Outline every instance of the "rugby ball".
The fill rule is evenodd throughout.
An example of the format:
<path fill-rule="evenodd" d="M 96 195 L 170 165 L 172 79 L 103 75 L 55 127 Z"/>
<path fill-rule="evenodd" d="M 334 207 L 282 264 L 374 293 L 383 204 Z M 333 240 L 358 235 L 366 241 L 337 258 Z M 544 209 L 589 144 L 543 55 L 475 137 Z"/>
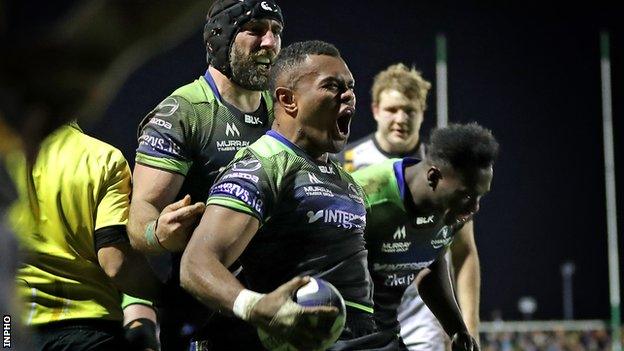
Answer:
<path fill-rule="evenodd" d="M 325 330 L 329 330 L 331 335 L 328 339 L 323 341 L 322 346 L 317 350 L 325 350 L 334 344 L 344 329 L 346 314 L 345 302 L 338 290 L 331 284 L 323 279 L 315 278 L 311 278 L 310 282 L 298 289 L 293 299 L 297 303 L 305 307 L 324 306 L 332 306 L 337 307 L 339 311 L 334 320 L 320 324 L 317 320 L 312 320 L 312 325 Z M 284 340 L 271 336 L 259 327 L 258 334 L 261 342 L 266 349 L 272 351 L 296 351 L 296 348 Z"/>

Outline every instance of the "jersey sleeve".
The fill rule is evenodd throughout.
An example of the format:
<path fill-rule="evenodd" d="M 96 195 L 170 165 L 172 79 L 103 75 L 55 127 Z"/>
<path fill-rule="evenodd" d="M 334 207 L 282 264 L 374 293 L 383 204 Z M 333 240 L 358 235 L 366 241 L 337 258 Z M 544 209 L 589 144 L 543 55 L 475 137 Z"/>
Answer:
<path fill-rule="evenodd" d="M 105 169 L 101 180 L 101 189 L 99 193 L 99 199 L 95 212 L 96 216 L 95 223 L 95 230 L 107 227 L 127 224 L 129 208 L 129 203 L 131 187 L 131 176 L 129 167 L 121 152 L 117 150 L 113 150 L 111 154 L 107 157 L 108 161 L 105 165 Z"/>
<path fill-rule="evenodd" d="M 137 163 L 164 170 L 181 174 L 185 176 L 192 164 L 192 153 L 195 143 L 194 137 L 196 130 L 197 119 L 193 105 L 184 98 L 177 96 L 169 96 L 164 100 L 144 118 L 139 127 L 138 134 L 138 146 L 136 156 Z"/>
<path fill-rule="evenodd" d="M 248 214 L 257 218 L 262 223 L 269 217 L 268 212 L 272 194 L 268 177 L 260 161 L 252 155 L 248 155 L 241 158 L 230 164 L 220 175 L 211 188 L 209 197 L 207 201 L 207 205 L 217 205 Z"/>

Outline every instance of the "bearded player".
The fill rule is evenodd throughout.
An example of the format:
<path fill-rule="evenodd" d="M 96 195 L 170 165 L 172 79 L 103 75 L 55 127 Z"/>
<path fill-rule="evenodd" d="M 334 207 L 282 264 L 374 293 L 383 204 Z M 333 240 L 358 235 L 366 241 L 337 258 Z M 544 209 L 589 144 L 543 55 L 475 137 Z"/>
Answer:
<path fill-rule="evenodd" d="M 204 37 L 209 67 L 202 77 L 176 90 L 145 117 L 139 128 L 139 143 L 134 171 L 133 193 L 128 229 L 133 246 L 145 253 L 167 257 L 171 254 L 173 264 L 162 263 L 164 277 L 169 282 L 164 308 L 160 309 L 163 349 L 181 350 L 188 347 L 189 334 L 196 334 L 208 317 L 199 304 L 179 288 L 179 260 L 189 236 L 203 211 L 208 192 L 220 169 L 229 163 L 238 150 L 254 142 L 269 129 L 273 121 L 273 103 L 267 91 L 269 69 L 280 50 L 283 19 L 280 9 L 273 0 L 217 0 L 209 11 L 204 31 Z M 218 321 L 217 325 L 225 330 L 230 330 L 226 321 Z M 219 334 L 219 329 L 210 328 L 213 334 Z"/>

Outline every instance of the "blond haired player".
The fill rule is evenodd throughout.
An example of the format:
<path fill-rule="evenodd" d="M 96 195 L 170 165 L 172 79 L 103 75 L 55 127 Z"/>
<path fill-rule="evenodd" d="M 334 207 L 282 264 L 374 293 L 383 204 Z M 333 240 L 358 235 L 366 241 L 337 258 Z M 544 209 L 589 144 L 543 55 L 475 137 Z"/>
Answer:
<path fill-rule="evenodd" d="M 352 172 L 370 165 L 382 162 L 390 158 L 401 157 L 415 157 L 422 160 L 425 150 L 418 136 L 427 106 L 426 101 L 431 84 L 423 78 L 420 72 L 399 62 L 376 74 L 371 91 L 372 97 L 372 110 L 378 129 L 373 133 L 348 145 L 339 156 L 345 169 Z M 468 330 L 473 335 L 478 336 L 480 276 L 478 255 L 474 240 L 473 222 L 469 221 L 457 234 L 450 250 L 456 279 L 458 299 Z M 398 311 L 402 337 L 409 350 L 445 350 L 451 343 L 435 317 L 422 301 L 414 285 L 407 289 Z"/>

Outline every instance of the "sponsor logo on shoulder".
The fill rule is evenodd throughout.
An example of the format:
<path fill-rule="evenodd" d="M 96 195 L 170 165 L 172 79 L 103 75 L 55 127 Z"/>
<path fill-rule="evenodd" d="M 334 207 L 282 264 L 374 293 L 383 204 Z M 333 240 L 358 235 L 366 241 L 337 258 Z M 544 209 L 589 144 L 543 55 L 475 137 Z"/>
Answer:
<path fill-rule="evenodd" d="M 342 228 L 349 229 L 355 228 L 356 229 L 364 229 L 366 222 L 365 216 L 355 214 L 342 210 L 338 210 L 324 209 L 326 210 L 310 211 L 307 212 L 308 222 L 309 224 L 314 223 L 322 219 L 324 223 L 335 225 Z"/>
<path fill-rule="evenodd" d="M 157 107 L 154 116 L 164 117 L 168 117 L 172 115 L 177 111 L 179 107 L 179 103 L 175 98 L 171 97 L 169 97 L 161 102 Z"/>
<path fill-rule="evenodd" d="M 362 197 L 360 197 L 359 193 L 356 187 L 351 183 L 349 183 L 348 186 L 349 193 L 348 196 L 352 199 L 356 201 L 357 203 L 364 204 Z"/>
<path fill-rule="evenodd" d="M 162 119 L 156 117 L 152 117 L 149 122 L 150 124 L 154 124 L 160 126 L 169 130 L 172 128 L 172 124 L 169 122 Z"/>
<path fill-rule="evenodd" d="M 434 249 L 438 249 L 448 245 L 451 243 L 453 238 L 450 234 L 450 229 L 448 226 L 444 226 L 437 233 L 435 238 L 431 240 L 431 244 Z"/>
<path fill-rule="evenodd" d="M 222 179 L 233 179 L 231 178 L 238 179 L 244 179 L 249 180 L 255 183 L 259 183 L 259 177 L 255 175 L 251 174 L 238 172 L 233 172 L 235 173 L 230 173 L 225 175 Z"/>
<path fill-rule="evenodd" d="M 232 166 L 232 170 L 234 171 L 243 172 L 252 172 L 257 170 L 261 168 L 261 164 L 259 160 L 253 159 L 249 159 L 251 160 L 242 160 L 238 161 Z"/>
<path fill-rule="evenodd" d="M 156 136 L 152 136 L 146 133 L 139 136 L 139 146 L 146 146 L 155 150 L 162 152 L 166 154 L 180 155 L 180 147 L 174 142 L 168 138 L 164 138 Z"/>
<path fill-rule="evenodd" d="M 263 124 L 262 120 L 258 117 L 253 116 L 245 114 L 244 119 L 245 123 L 253 125 L 258 125 Z"/>
<path fill-rule="evenodd" d="M 260 199 L 254 194 L 237 184 L 231 183 L 226 183 L 219 184 L 212 188 L 211 193 L 210 191 L 211 196 L 217 194 L 227 194 L 232 196 L 242 201 L 259 212 L 262 212 L 263 203 L 262 199 Z"/>

